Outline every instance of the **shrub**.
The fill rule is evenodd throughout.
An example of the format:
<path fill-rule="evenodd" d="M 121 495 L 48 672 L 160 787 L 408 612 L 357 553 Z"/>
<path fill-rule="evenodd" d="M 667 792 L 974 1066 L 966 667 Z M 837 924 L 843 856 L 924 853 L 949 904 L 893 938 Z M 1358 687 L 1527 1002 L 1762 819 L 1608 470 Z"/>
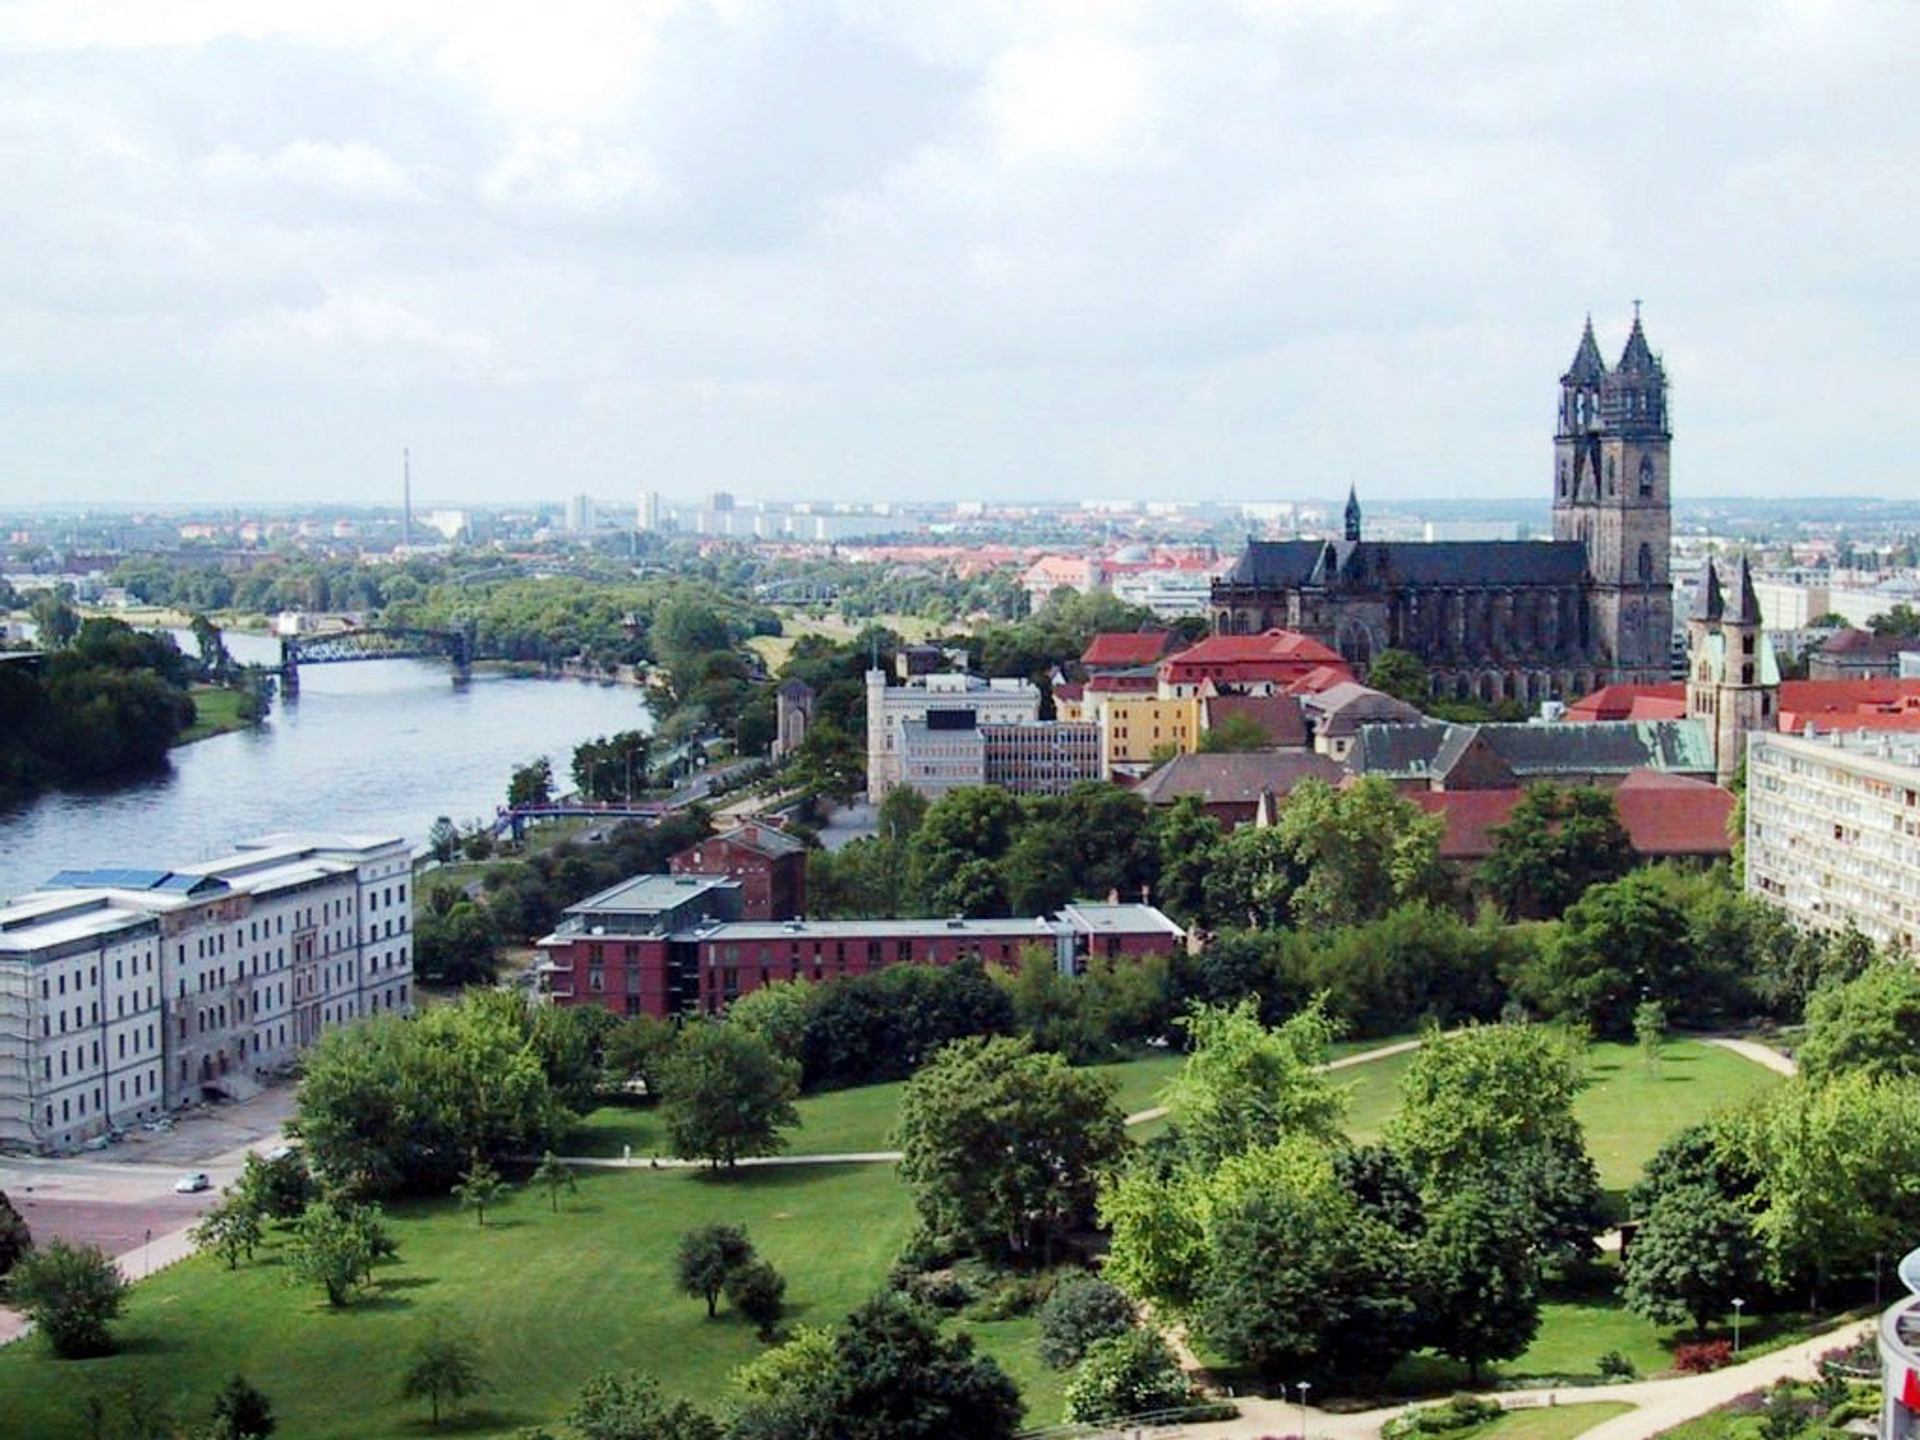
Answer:
<path fill-rule="evenodd" d="M 1096 1421 L 1186 1406 L 1193 1399 L 1193 1388 L 1165 1341 L 1157 1334 L 1139 1329 L 1093 1342 L 1067 1385 L 1065 1419 L 1070 1422 Z"/>
<path fill-rule="evenodd" d="M 761 1259 L 752 1259 L 732 1270 L 725 1279 L 725 1291 L 729 1305 L 753 1323 L 762 1340 L 770 1340 L 784 1311 L 785 1282 L 772 1265 Z"/>
<path fill-rule="evenodd" d="M 1117 1287 L 1092 1275 L 1078 1275 L 1062 1280 L 1039 1310 L 1040 1356 L 1053 1369 L 1066 1369 L 1078 1363 L 1094 1342 L 1126 1333 L 1134 1327 L 1135 1309 L 1133 1302 Z"/>
<path fill-rule="evenodd" d="M 56 1239 L 20 1258 L 9 1276 L 10 1301 L 30 1317 L 48 1339 L 55 1353 L 64 1358 L 79 1358 L 108 1354 L 112 1347 L 108 1324 L 121 1310 L 127 1284 L 109 1257 L 96 1246 L 75 1246 Z"/>
<path fill-rule="evenodd" d="M 1685 1343 L 1676 1347 L 1674 1354 L 1675 1367 L 1683 1374 L 1702 1374 L 1725 1367 L 1731 1361 L 1731 1346 L 1727 1340 Z"/>
<path fill-rule="evenodd" d="M 1442 1435 L 1480 1425 L 1497 1418 L 1504 1412 L 1497 1402 L 1463 1393 L 1439 1404 L 1411 1408 L 1387 1422 L 1381 1428 L 1382 1440 L 1409 1440 L 1414 1437 Z"/>
<path fill-rule="evenodd" d="M 1636 1368 L 1632 1361 L 1617 1350 L 1610 1350 L 1599 1357 L 1597 1368 L 1599 1374 L 1610 1379 L 1631 1379 L 1637 1374 Z"/>

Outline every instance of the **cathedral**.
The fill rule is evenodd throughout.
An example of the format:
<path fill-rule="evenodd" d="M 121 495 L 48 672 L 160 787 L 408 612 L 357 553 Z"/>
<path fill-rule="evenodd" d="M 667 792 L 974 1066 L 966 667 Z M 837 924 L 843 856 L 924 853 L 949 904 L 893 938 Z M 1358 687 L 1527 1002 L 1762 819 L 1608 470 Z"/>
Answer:
<path fill-rule="evenodd" d="M 1614 682 L 1655 683 L 1670 679 L 1674 618 L 1669 565 L 1671 523 L 1668 413 L 1664 370 L 1646 340 L 1636 304 L 1630 335 L 1615 367 L 1605 365 L 1589 319 L 1561 388 L 1555 443 L 1552 541 L 1388 542 L 1365 540 L 1357 494 L 1349 493 L 1342 540 L 1250 541 L 1241 559 L 1211 590 L 1215 633 L 1256 633 L 1275 628 L 1296 630 L 1332 645 L 1363 675 L 1373 656 L 1389 647 L 1413 652 L 1427 665 L 1436 694 L 1483 701 L 1569 699 Z"/>

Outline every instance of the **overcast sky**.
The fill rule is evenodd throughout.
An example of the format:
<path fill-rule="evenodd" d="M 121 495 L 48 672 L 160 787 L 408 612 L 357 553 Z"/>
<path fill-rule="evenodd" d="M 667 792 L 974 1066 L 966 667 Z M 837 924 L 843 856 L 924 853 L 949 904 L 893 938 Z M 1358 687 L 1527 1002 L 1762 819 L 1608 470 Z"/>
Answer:
<path fill-rule="evenodd" d="M 397 500 L 400 447 L 413 447 L 416 498 L 485 501 L 730 490 L 743 497 L 1303 497 L 1544 496 L 1557 386 L 1589 308 L 1610 361 L 1623 345 L 1636 296 L 1674 382 L 1676 494 L 1911 494 L 1920 348 L 1914 237 L 1920 214 L 1920 7 L 1909 3 L 1398 4 L 1361 0 L 941 3 L 919 0 L 475 5 L 469 0 L 12 0 L 0 5 L 0 500 Z"/>

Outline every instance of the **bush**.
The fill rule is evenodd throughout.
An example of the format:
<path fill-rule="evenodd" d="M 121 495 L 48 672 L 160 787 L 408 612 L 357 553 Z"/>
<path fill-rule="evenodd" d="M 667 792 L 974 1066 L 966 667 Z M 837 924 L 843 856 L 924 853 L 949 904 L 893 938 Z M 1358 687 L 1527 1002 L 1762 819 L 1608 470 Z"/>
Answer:
<path fill-rule="evenodd" d="M 1118 1287 L 1091 1275 L 1076 1275 L 1059 1282 L 1040 1309 L 1038 1321 L 1040 1336 L 1039 1353 L 1044 1363 L 1055 1369 L 1066 1369 L 1078 1363 L 1094 1342 L 1126 1333 L 1134 1327 L 1135 1305 Z"/>
<path fill-rule="evenodd" d="M 1674 1354 L 1675 1367 L 1681 1374 L 1702 1374 L 1725 1367 L 1731 1360 L 1731 1346 L 1727 1340 L 1685 1343 L 1676 1347 Z"/>
<path fill-rule="evenodd" d="M 1610 1379 L 1631 1379 L 1638 1373 L 1632 1361 L 1617 1350 L 1611 1350 L 1601 1355 L 1597 1363 L 1598 1374 Z"/>
<path fill-rule="evenodd" d="M 1183 1407 L 1193 1400 L 1193 1388 L 1165 1341 L 1156 1333 L 1140 1330 L 1095 1341 L 1085 1354 L 1067 1387 L 1065 1417 L 1068 1422 L 1088 1422 Z"/>
<path fill-rule="evenodd" d="M 762 1340 L 770 1340 L 784 1311 L 785 1282 L 772 1265 L 761 1259 L 753 1259 L 733 1269 L 726 1278 L 725 1292 L 728 1302 L 735 1310 L 754 1324 Z"/>
<path fill-rule="evenodd" d="M 63 1358 L 81 1358 L 106 1354 L 113 1349 L 107 1323 L 121 1311 L 127 1284 L 111 1260 L 100 1248 L 88 1245 L 75 1246 L 56 1239 L 22 1257 L 9 1275 L 10 1301 L 32 1319 L 47 1338 L 55 1353 Z"/>
<path fill-rule="evenodd" d="M 1414 1407 L 1388 1421 L 1381 1428 L 1382 1440 L 1409 1440 L 1413 1437 L 1442 1435 L 1487 1423 L 1505 1413 L 1497 1402 L 1464 1393 L 1437 1405 Z"/>

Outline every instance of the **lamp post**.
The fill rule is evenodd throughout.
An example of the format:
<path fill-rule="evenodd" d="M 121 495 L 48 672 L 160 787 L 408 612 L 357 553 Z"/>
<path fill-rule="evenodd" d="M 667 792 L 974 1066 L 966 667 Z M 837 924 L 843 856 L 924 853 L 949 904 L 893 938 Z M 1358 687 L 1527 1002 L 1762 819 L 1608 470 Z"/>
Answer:
<path fill-rule="evenodd" d="M 1310 1388 L 1310 1382 L 1301 1381 L 1296 1384 L 1299 1396 L 1300 1418 L 1300 1440 L 1306 1440 L 1307 1432 L 1307 1395 Z"/>
<path fill-rule="evenodd" d="M 1740 1331 L 1744 1298 L 1735 1298 L 1731 1301 L 1734 1311 L 1733 1355 L 1736 1360 L 1739 1356 L 1741 1344 Z"/>

